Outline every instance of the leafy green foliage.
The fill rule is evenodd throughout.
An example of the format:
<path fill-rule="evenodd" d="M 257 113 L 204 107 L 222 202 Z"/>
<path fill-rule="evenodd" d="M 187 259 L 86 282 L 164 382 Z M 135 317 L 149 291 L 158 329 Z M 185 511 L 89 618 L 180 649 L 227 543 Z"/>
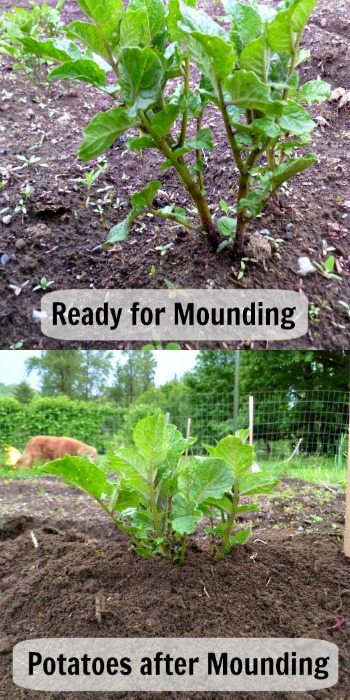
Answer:
<path fill-rule="evenodd" d="M 232 246 L 242 253 L 246 230 L 252 219 L 261 213 L 270 197 L 288 181 L 318 161 L 314 154 L 297 155 L 295 150 L 308 145 L 315 124 L 304 106 L 324 101 L 330 94 L 329 84 L 318 80 L 299 86 L 298 67 L 309 55 L 300 49 L 303 32 L 317 0 L 283 0 L 276 9 L 252 1 L 225 0 L 226 21 L 214 19 L 196 6 L 196 0 L 130 0 L 124 5 L 122 0 L 77 0 L 88 21 L 75 21 L 66 28 L 67 41 L 64 46 L 51 39 L 42 40 L 41 33 L 35 33 L 21 45 L 38 57 L 45 56 L 62 64 L 50 72 L 50 79 L 83 80 L 110 94 L 113 100 L 113 108 L 95 116 L 84 132 L 84 139 L 79 153 L 82 160 L 89 160 L 109 149 L 122 134 L 131 132 L 128 144 L 129 150 L 157 149 L 163 160 L 161 169 L 173 168 L 193 201 L 200 225 L 174 204 L 157 214 L 184 226 L 205 232 L 217 250 Z M 205 124 L 206 110 L 210 104 L 218 111 L 238 173 L 237 201 L 232 204 L 235 220 L 213 218 L 206 197 L 205 183 L 206 167 L 203 152 L 215 148 L 211 131 Z M 132 210 L 127 218 L 114 227 L 108 239 L 108 245 L 125 240 L 135 219 L 145 213 L 156 215 L 150 200 L 138 208 L 132 199 Z M 195 84 L 193 67 L 197 69 L 198 80 Z"/>
<path fill-rule="evenodd" d="M 104 450 L 106 445 L 113 437 L 116 431 L 115 426 L 123 425 L 125 411 L 114 403 L 99 404 L 92 401 L 70 400 L 64 396 L 58 397 L 36 398 L 25 404 L 20 394 L 17 400 L 11 399 L 0 399 L 0 444 L 9 444 L 19 449 L 24 448 L 27 441 L 34 435 L 63 435 L 74 437 L 86 443 L 92 444 L 99 450 Z"/>
<path fill-rule="evenodd" d="M 129 538 L 138 554 L 149 558 L 159 554 L 181 564 L 185 561 L 188 536 L 194 533 L 205 516 L 209 516 L 212 552 L 216 559 L 220 559 L 236 545 L 244 545 L 250 537 L 251 528 L 241 528 L 235 523 L 239 513 L 257 510 L 255 504 L 240 505 L 240 496 L 270 492 L 277 482 L 250 472 L 253 460 L 253 447 L 244 444 L 246 435 L 228 436 L 220 441 L 215 447 L 207 447 L 210 455 L 207 459 L 187 457 L 188 450 L 196 439 L 190 438 L 185 439 L 175 426 L 167 423 L 164 415 L 159 411 L 135 423 L 133 434 L 134 447 L 123 447 L 108 458 L 108 467 L 103 470 L 85 459 L 68 456 L 45 465 L 42 471 L 58 476 L 71 486 L 78 487 L 97 500 L 114 521 Z M 118 474 L 117 479 L 106 476 L 112 471 Z"/>
<path fill-rule="evenodd" d="M 45 3 L 41 5 L 33 2 L 30 10 L 18 7 L 0 16 L 0 52 L 9 55 L 13 60 L 13 68 L 22 70 L 37 81 L 42 81 L 42 66 L 51 58 L 57 61 L 63 61 L 70 60 L 71 55 L 60 42 L 59 36 L 64 42 L 63 25 L 60 13 L 65 0 L 59 0 L 55 8 Z M 79 49 L 72 44 L 71 49 L 79 54 Z M 46 36 L 51 37 L 45 41 L 40 40 Z M 55 36 L 56 42 L 52 41 Z"/>

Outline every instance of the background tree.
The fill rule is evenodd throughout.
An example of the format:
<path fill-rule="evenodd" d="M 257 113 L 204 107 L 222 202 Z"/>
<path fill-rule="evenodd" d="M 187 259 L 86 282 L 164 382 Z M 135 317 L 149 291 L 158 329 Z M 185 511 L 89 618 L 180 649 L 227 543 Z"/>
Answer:
<path fill-rule="evenodd" d="M 109 395 L 112 399 L 121 405 L 129 405 L 143 393 L 154 385 L 155 371 L 157 364 L 152 352 L 148 351 L 123 351 L 122 355 L 124 362 L 118 362 L 115 372 L 115 378 L 112 387 L 110 388 Z"/>
<path fill-rule="evenodd" d="M 348 391 L 349 387 L 350 354 L 345 351 L 330 352 L 324 351 L 273 351 L 269 352 L 253 351 L 240 351 L 240 369 L 239 373 L 240 393 L 244 394 L 275 391 L 298 392 L 313 389 Z M 194 369 L 186 374 L 183 381 L 195 394 L 218 395 L 232 394 L 234 385 L 235 359 L 235 351 L 201 351 L 198 355 Z"/>
<path fill-rule="evenodd" d="M 240 395 L 239 427 L 246 427 L 248 423 L 248 394 L 254 394 L 254 432 L 256 440 L 264 440 L 267 446 L 272 442 L 285 439 L 302 440 L 302 448 L 306 453 L 323 452 L 335 452 L 347 423 L 347 404 L 346 397 L 349 391 L 349 353 L 344 351 L 332 352 L 309 352 L 289 351 L 275 352 L 245 351 L 240 353 L 239 389 Z M 234 386 L 235 351 L 225 351 L 199 352 L 195 368 L 185 376 L 184 381 L 191 390 L 192 413 L 195 418 L 198 414 L 203 424 L 203 404 L 208 403 L 207 427 L 216 437 L 232 430 L 232 406 Z M 205 426 L 201 424 L 200 429 L 204 430 Z"/>
<path fill-rule="evenodd" d="M 232 396 L 234 383 L 235 361 L 235 351 L 201 351 L 197 357 L 194 369 L 189 372 L 184 376 L 183 381 L 191 390 L 196 396 L 219 397 L 225 397 Z"/>
<path fill-rule="evenodd" d="M 0 399 L 5 398 L 10 398 L 14 396 L 14 392 L 16 387 L 16 385 L 8 385 L 1 382 L 0 383 Z"/>
<path fill-rule="evenodd" d="M 34 398 L 35 392 L 32 388 L 29 383 L 24 380 L 18 384 L 15 388 L 13 392 L 13 397 L 18 401 L 23 404 L 31 403 L 29 402 Z"/>
<path fill-rule="evenodd" d="M 30 374 L 34 371 L 39 375 L 40 385 L 40 391 L 43 396 L 53 396 L 64 395 L 72 399 L 78 397 L 78 388 L 82 362 L 81 351 L 77 350 L 68 351 L 64 350 L 49 350 L 42 352 L 40 357 L 31 357 L 26 363 L 27 372 Z"/>
<path fill-rule="evenodd" d="M 308 390 L 332 390 L 349 391 L 349 353 L 344 351 L 329 352 L 325 351 L 275 351 L 271 352 L 251 351 L 241 352 L 240 373 L 240 389 L 242 393 L 249 393 L 275 391 L 282 391 L 298 393 Z"/>
<path fill-rule="evenodd" d="M 108 392 L 108 382 L 112 369 L 113 352 L 109 351 L 94 351 L 88 350 L 82 352 L 81 364 L 78 390 L 82 399 L 89 400 L 97 397 L 102 398 L 106 396 Z"/>
<path fill-rule="evenodd" d="M 112 365 L 112 353 L 106 352 L 74 350 L 50 350 L 42 352 L 40 357 L 34 357 L 29 359 L 26 364 L 28 375 L 34 371 L 38 373 L 40 381 L 40 389 L 42 396 L 57 396 L 64 395 L 72 399 L 79 398 L 90 399 L 105 393 L 108 380 Z"/>

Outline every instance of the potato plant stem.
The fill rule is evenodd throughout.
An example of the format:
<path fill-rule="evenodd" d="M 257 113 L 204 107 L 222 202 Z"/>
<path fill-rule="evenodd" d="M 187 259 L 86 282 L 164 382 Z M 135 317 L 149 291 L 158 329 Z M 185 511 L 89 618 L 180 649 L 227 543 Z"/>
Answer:
<path fill-rule="evenodd" d="M 190 195 L 196 206 L 203 230 L 207 233 L 209 240 L 216 250 L 219 239 L 208 204 L 198 185 L 193 179 L 185 163 L 180 161 L 178 157 L 172 150 L 164 138 L 160 138 L 157 133 L 152 127 L 145 113 L 141 111 L 140 115 L 143 126 L 146 132 L 151 135 L 159 149 L 176 170 L 182 183 Z"/>
<path fill-rule="evenodd" d="M 173 497 L 169 496 L 167 502 L 167 523 L 168 521 L 167 530 L 167 536 L 169 544 L 171 545 L 172 537 L 172 524 L 170 518 L 171 518 L 172 510 L 172 498 Z"/>
<path fill-rule="evenodd" d="M 167 219 L 176 223 L 177 223 L 187 229 L 197 232 L 197 233 L 201 231 L 201 227 L 196 226 L 190 223 L 182 223 L 180 219 L 174 214 L 169 213 L 169 214 L 165 213 L 160 210 L 155 209 L 150 206 L 149 211 L 155 217 Z"/>
<path fill-rule="evenodd" d="M 216 560 L 222 559 L 225 555 L 229 546 L 230 538 L 235 522 L 239 497 L 236 493 L 232 497 L 232 506 L 231 513 L 227 516 L 225 528 L 220 547 L 216 555 Z"/>
<path fill-rule="evenodd" d="M 202 192 L 204 189 L 203 164 L 202 151 L 197 149 L 196 152 L 197 176 L 197 181 L 199 186 Z M 197 125 L 196 127 L 197 133 L 200 131 L 202 126 L 203 112 L 197 117 Z"/>
<path fill-rule="evenodd" d="M 121 520 L 115 517 L 113 511 L 110 510 L 107 505 L 100 500 L 96 499 L 99 504 L 105 511 L 113 521 L 119 528 L 128 538 L 135 547 L 138 543 L 136 538 L 132 534 L 128 528 Z"/>
<path fill-rule="evenodd" d="M 217 80 L 217 87 L 219 99 L 220 109 L 223 119 L 225 128 L 228 138 L 230 146 L 234 156 L 235 161 L 239 171 L 242 173 L 245 169 L 244 163 L 242 159 L 240 150 L 235 137 L 230 121 L 229 116 L 225 102 L 222 88 L 221 83 Z"/>
<path fill-rule="evenodd" d="M 215 537 L 214 532 L 215 525 L 213 509 L 211 509 L 210 522 L 210 524 L 212 532 L 211 531 L 210 545 L 212 556 L 215 557 L 217 550 Z M 221 514 L 222 516 L 222 511 Z"/>
<path fill-rule="evenodd" d="M 235 241 L 235 249 L 240 256 L 243 252 L 245 234 L 248 223 L 246 212 L 244 208 L 240 209 L 240 205 L 243 199 L 244 199 L 248 196 L 249 188 L 249 173 L 241 173 L 239 179 L 239 185 L 237 199 L 237 225 Z"/>
<path fill-rule="evenodd" d="M 186 535 L 184 535 L 182 540 L 180 556 L 179 562 L 180 566 L 184 566 L 185 562 L 187 549 L 188 541 L 188 536 Z"/>
<path fill-rule="evenodd" d="M 154 492 L 154 487 L 153 482 L 149 482 L 150 494 L 150 506 L 152 515 L 155 537 L 162 537 L 164 533 L 163 532 L 161 524 L 159 518 L 158 508 L 157 507 L 156 496 Z"/>
<path fill-rule="evenodd" d="M 94 21 L 94 26 L 99 39 L 102 43 L 106 52 L 107 58 L 108 56 L 108 61 L 112 69 L 115 74 L 118 81 L 119 81 L 119 73 L 118 62 L 114 58 L 113 51 L 112 47 L 108 41 L 105 37 L 98 23 Z"/>
<path fill-rule="evenodd" d="M 190 88 L 190 59 L 188 54 L 185 59 L 184 76 L 184 97 L 185 103 L 182 121 L 181 130 L 178 147 L 182 147 L 184 145 L 186 138 L 188 124 L 189 108 L 188 102 L 189 98 Z"/>

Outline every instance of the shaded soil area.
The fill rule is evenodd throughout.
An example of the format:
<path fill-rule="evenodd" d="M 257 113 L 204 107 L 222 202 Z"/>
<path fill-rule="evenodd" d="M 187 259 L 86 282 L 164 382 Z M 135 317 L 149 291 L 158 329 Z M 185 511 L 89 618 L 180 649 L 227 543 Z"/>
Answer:
<path fill-rule="evenodd" d="M 309 333 L 299 340 L 273 344 L 269 347 L 332 349 L 348 347 L 350 339 L 349 314 L 339 301 L 350 302 L 350 206 L 349 193 L 350 135 L 349 104 L 340 109 L 337 102 L 327 103 L 311 110 L 318 124 L 314 133 L 312 147 L 320 156 L 320 164 L 297 179 L 271 202 L 263 218 L 252 224 L 251 231 L 268 230 L 273 238 L 283 240 L 265 266 L 248 262 L 244 278 L 238 282 L 239 264 L 226 254 L 217 255 L 212 252 L 206 239 L 193 232 L 185 232 L 166 222 L 145 218 L 136 223 L 128 241 L 104 251 L 100 247 L 110 227 L 125 217 L 128 211 L 130 194 L 158 176 L 162 179 L 164 204 L 175 201 L 180 206 L 189 202 L 171 170 L 160 174 L 158 156 L 149 150 L 142 155 L 126 152 L 124 139 L 119 139 L 108 152 L 108 169 L 91 189 L 90 204 L 86 206 L 87 191 L 76 180 L 95 164 L 85 166 L 75 157 L 83 129 L 97 111 L 110 107 L 109 100 L 87 85 L 52 84 L 50 90 L 34 86 L 22 74 L 12 71 L 8 59 L 3 57 L 2 91 L 0 95 L 0 126 L 1 176 L 6 185 L 0 193 L 0 258 L 0 347 L 46 348 L 73 347 L 77 344 L 52 340 L 42 336 L 38 322 L 33 319 L 33 312 L 40 310 L 41 291 L 31 291 L 43 276 L 54 283 L 49 290 L 80 288 L 165 288 L 170 285 L 182 288 L 273 288 L 305 291 L 313 310 Z M 350 88 L 350 15 L 347 1 L 320 0 L 305 36 L 305 47 L 312 49 L 313 58 L 302 70 L 302 81 L 323 77 L 335 87 Z M 205 174 L 210 202 L 214 212 L 221 198 L 231 203 L 235 180 L 234 167 L 217 113 L 208 112 L 206 124 L 213 129 L 216 147 L 208 157 Z M 328 280 L 316 274 L 302 279 L 297 272 L 299 256 L 306 256 L 315 261 L 324 261 L 333 247 L 342 281 Z M 79 18 L 79 11 L 74 0 L 69 0 L 65 10 L 67 20 Z M 26 203 L 27 214 L 15 211 L 27 186 L 32 190 Z M 18 156 L 35 157 L 41 159 L 20 170 Z M 13 0 L 3 0 L 0 10 L 12 8 Z M 2 217 L 12 216 L 9 225 L 1 223 Z M 115 343 L 114 348 L 132 347 L 124 343 Z M 86 347 L 103 347 L 102 343 L 90 343 Z M 212 3 L 204 3 L 205 8 L 213 13 Z M 222 14 L 221 6 L 216 4 L 214 12 Z"/>
<path fill-rule="evenodd" d="M 293 480 L 284 481 L 273 500 L 264 497 L 261 502 L 261 514 L 255 523 L 254 534 L 249 545 L 236 550 L 221 563 L 213 565 L 209 557 L 205 537 L 200 535 L 192 541 L 186 566 L 181 570 L 162 560 L 141 560 L 133 554 L 125 540 L 91 501 L 51 479 L 29 482 L 0 482 L 0 637 L 1 697 L 11 700 L 26 698 L 30 700 L 62 700 L 64 694 L 27 691 L 14 687 L 11 678 L 11 652 L 13 644 L 24 639 L 46 636 L 127 637 L 140 636 L 307 637 L 328 640 L 338 645 L 340 653 L 340 682 L 334 689 L 304 693 L 224 693 L 161 694 L 167 698 L 190 698 L 194 700 L 235 699 L 308 700 L 331 697 L 337 700 L 346 700 L 350 691 L 350 599 L 349 582 L 350 564 L 342 552 L 342 527 L 344 520 L 344 494 L 339 490 L 307 485 Z M 112 697 L 151 700 L 159 698 L 160 694 L 116 693 Z M 105 602 L 101 622 L 96 618 L 96 602 L 102 594 Z M 108 693 L 84 693 L 87 700 L 108 700 Z M 341 616 L 347 623 L 341 630 L 332 629 Z M 285 512 L 286 502 L 293 511 L 293 518 Z M 312 522 L 311 511 L 323 520 Z M 31 532 L 35 535 L 39 547 L 34 547 Z M 81 695 L 72 693 L 68 696 L 77 700 Z"/>

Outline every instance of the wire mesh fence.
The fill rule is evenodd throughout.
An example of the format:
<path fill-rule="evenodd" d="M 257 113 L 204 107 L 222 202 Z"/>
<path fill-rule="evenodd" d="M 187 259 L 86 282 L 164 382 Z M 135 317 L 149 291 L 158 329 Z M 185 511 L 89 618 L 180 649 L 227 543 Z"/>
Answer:
<path fill-rule="evenodd" d="M 71 401 L 65 398 L 51 399 L 42 399 L 20 406 L 0 401 L 0 445 L 11 445 L 21 450 L 32 435 L 63 435 L 76 438 L 94 445 L 101 454 L 131 440 L 133 425 L 140 419 L 151 413 L 158 407 L 168 414 L 168 419 L 186 434 L 189 417 L 191 420 L 191 434 L 198 439 L 192 450 L 196 453 L 204 452 L 203 444 L 212 444 L 225 435 L 233 432 L 235 427 L 244 428 L 251 426 L 258 459 L 273 461 L 315 456 L 331 459 L 336 466 L 343 467 L 346 461 L 349 419 L 349 397 L 343 391 L 316 391 L 292 392 L 279 391 L 255 394 L 253 398 L 253 411 L 249 412 L 249 396 L 240 396 L 237 421 L 235 426 L 233 392 L 220 396 L 199 396 L 190 392 L 181 392 L 177 400 L 168 401 L 163 394 L 147 403 L 138 401 L 125 408 L 112 403 L 106 404 Z"/>
<path fill-rule="evenodd" d="M 297 393 L 274 392 L 270 394 L 255 394 L 254 399 L 254 414 L 253 418 L 254 432 L 258 455 L 272 459 L 284 459 L 317 455 L 334 459 L 334 463 L 341 468 L 346 462 L 349 427 L 349 398 L 347 394 L 339 391 L 324 391 L 317 390 Z"/>

